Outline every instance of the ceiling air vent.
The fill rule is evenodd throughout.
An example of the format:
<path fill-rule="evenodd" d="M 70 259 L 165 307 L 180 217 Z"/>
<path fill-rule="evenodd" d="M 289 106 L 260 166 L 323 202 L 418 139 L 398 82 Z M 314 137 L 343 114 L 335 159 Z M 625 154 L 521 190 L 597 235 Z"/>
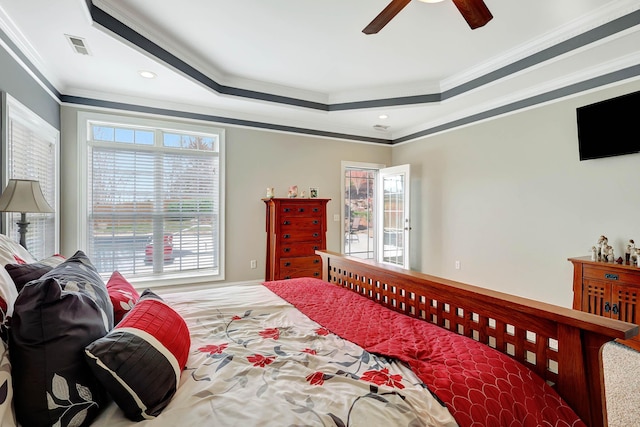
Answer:
<path fill-rule="evenodd" d="M 90 53 L 84 39 L 79 37 L 69 35 L 65 35 L 65 36 L 69 41 L 70 42 L 73 49 L 76 53 L 84 55 L 90 55 Z"/>
<path fill-rule="evenodd" d="M 374 129 L 381 132 L 386 132 L 389 128 L 391 126 L 385 125 L 387 126 L 383 125 L 377 124 L 373 126 Z"/>

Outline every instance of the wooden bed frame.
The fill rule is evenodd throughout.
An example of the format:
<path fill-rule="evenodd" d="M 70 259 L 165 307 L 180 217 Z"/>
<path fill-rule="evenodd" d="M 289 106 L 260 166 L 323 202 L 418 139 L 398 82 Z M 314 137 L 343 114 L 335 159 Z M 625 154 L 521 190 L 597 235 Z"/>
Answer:
<path fill-rule="evenodd" d="M 323 262 L 323 279 L 363 295 L 393 310 L 421 319 L 482 342 L 512 357 L 531 369 L 553 386 L 589 427 L 607 426 L 601 351 L 604 344 L 615 339 L 628 339 L 638 334 L 637 325 L 611 319 L 432 276 L 380 263 L 351 257 L 328 251 L 317 251 Z"/>

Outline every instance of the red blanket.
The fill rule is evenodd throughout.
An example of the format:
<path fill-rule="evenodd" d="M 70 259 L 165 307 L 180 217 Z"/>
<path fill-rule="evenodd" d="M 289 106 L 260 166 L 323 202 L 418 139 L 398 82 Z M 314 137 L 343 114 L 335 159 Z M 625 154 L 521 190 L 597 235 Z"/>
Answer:
<path fill-rule="evenodd" d="M 312 277 L 280 281 L 264 282 L 266 287 L 293 305 L 310 318 L 341 337 L 357 344 L 370 352 L 396 358 L 407 363 L 434 394 L 445 403 L 460 426 L 585 426 L 575 413 L 546 382 L 530 370 L 502 353 L 474 340 L 454 333 L 426 322 L 392 311 L 355 293 Z"/>

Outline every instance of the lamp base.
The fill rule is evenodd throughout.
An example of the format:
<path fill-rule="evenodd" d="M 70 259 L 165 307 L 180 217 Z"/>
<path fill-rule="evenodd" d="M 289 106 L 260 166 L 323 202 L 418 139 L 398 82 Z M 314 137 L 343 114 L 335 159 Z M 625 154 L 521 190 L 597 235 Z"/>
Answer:
<path fill-rule="evenodd" d="M 19 222 L 15 223 L 18 225 L 18 231 L 20 235 L 20 245 L 27 249 L 26 242 L 26 235 L 28 226 L 30 223 L 26 221 L 26 213 L 21 213 L 21 217 Z"/>

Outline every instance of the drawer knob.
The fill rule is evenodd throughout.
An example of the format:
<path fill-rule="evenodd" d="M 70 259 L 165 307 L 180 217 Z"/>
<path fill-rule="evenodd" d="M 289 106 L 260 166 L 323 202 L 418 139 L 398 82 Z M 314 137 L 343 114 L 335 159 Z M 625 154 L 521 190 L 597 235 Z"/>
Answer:
<path fill-rule="evenodd" d="M 313 223 L 315 225 L 319 224 L 319 221 L 318 220 L 314 220 Z"/>
<path fill-rule="evenodd" d="M 613 280 L 618 280 L 619 276 L 616 274 L 606 273 L 605 276 L 606 279 Z"/>
<path fill-rule="evenodd" d="M 291 250 L 291 248 L 287 247 L 282 250 L 286 253 L 289 253 Z"/>
<path fill-rule="evenodd" d="M 284 234 L 283 237 L 285 239 L 289 239 L 291 237 L 290 234 Z"/>
<path fill-rule="evenodd" d="M 318 250 L 319 248 L 319 246 L 314 246 L 313 248 L 314 250 Z"/>
<path fill-rule="evenodd" d="M 313 208 L 313 212 L 318 212 L 319 210 L 319 208 L 315 207 L 317 208 Z"/>
<path fill-rule="evenodd" d="M 291 262 L 285 262 L 285 267 L 287 267 L 291 266 Z"/>
<path fill-rule="evenodd" d="M 299 208 L 298 210 L 299 212 L 303 212 L 306 210 L 303 208 Z"/>
<path fill-rule="evenodd" d="M 289 212 L 292 210 L 289 208 L 284 208 L 283 211 L 285 212 Z"/>
<path fill-rule="evenodd" d="M 291 222 L 287 220 L 283 222 L 283 225 L 290 225 L 291 223 Z"/>
<path fill-rule="evenodd" d="M 319 235 L 319 233 L 315 233 L 314 232 L 313 237 L 318 237 Z"/>
<path fill-rule="evenodd" d="M 285 276 L 284 279 L 291 279 L 291 277 L 289 276 Z"/>
<path fill-rule="evenodd" d="M 320 261 L 321 260 L 315 259 L 314 262 L 314 264 L 318 264 Z"/>
<path fill-rule="evenodd" d="M 321 274 L 317 272 L 314 272 L 313 276 L 314 274 L 314 278 L 315 277 L 319 276 Z"/>

